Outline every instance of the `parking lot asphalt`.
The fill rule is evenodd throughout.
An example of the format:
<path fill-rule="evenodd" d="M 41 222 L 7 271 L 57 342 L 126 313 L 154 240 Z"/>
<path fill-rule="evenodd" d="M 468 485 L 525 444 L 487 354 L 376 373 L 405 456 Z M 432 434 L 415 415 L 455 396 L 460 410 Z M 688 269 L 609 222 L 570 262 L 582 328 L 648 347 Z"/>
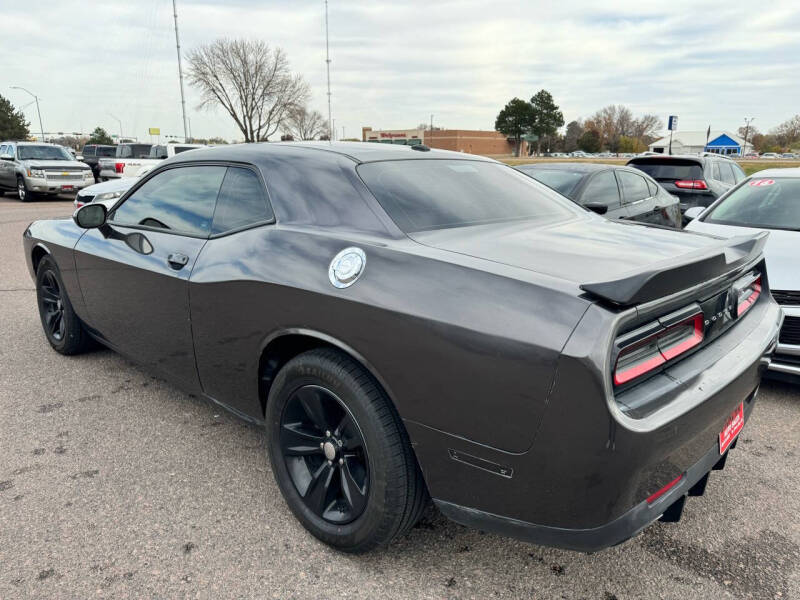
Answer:
<path fill-rule="evenodd" d="M 20 236 L 31 220 L 71 214 L 71 203 L 64 199 L 22 203 L 7 195 L 0 198 L 0 566 L 0 598 L 179 597 L 224 598 L 582 598 L 604 600 L 638 598 L 800 598 L 800 386 L 765 381 L 753 415 L 722 472 L 713 472 L 704 498 L 690 498 L 679 524 L 656 523 L 626 544 L 592 555 L 549 549 L 454 525 L 433 511 L 407 536 L 387 549 L 356 557 L 335 552 L 314 539 L 295 521 L 281 497 L 268 466 L 263 432 L 164 382 L 106 349 L 75 357 L 62 357 L 50 349 L 41 331 L 33 286 L 24 263 Z"/>

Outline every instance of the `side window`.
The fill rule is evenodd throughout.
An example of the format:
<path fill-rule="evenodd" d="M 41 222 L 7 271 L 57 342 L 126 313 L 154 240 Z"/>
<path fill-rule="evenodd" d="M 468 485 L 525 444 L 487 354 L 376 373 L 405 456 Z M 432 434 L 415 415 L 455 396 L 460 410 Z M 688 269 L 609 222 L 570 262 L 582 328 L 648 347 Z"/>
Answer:
<path fill-rule="evenodd" d="M 211 233 L 216 234 L 251 225 L 271 221 L 274 216 L 259 177 L 251 170 L 246 168 L 230 167 L 227 171 L 218 197 L 213 218 Z"/>
<path fill-rule="evenodd" d="M 7 152 L 8 154 L 8 146 L 4 144 L 2 145 L 0 145 L 0 155 L 5 155 Z"/>
<path fill-rule="evenodd" d="M 722 179 L 720 171 L 719 163 L 713 160 L 712 165 L 712 179 L 716 180 L 717 181 L 722 181 Z"/>
<path fill-rule="evenodd" d="M 650 194 L 651 197 L 655 197 L 657 196 L 659 192 L 659 188 L 657 184 L 653 181 L 649 179 L 646 179 L 646 180 Z"/>
<path fill-rule="evenodd" d="M 85 157 L 91 157 L 95 156 L 95 147 L 93 146 L 85 146 L 82 151 L 82 155 Z"/>
<path fill-rule="evenodd" d="M 581 204 L 591 203 L 596 202 L 605 204 L 610 207 L 618 206 L 620 203 L 620 197 L 619 190 L 616 179 L 612 170 L 608 170 L 593 175 L 581 195 Z"/>
<path fill-rule="evenodd" d="M 720 161 L 719 166 L 720 174 L 724 183 L 733 185 L 735 182 L 735 180 L 731 166 L 729 163 Z"/>
<path fill-rule="evenodd" d="M 224 166 L 189 166 L 173 168 L 160 173 L 151 178 L 132 194 L 111 216 L 111 220 L 118 225 L 145 226 L 159 228 L 173 232 L 199 236 L 205 236 L 209 234 L 216 201 L 226 170 Z"/>
<path fill-rule="evenodd" d="M 744 172 L 738 164 L 734 163 L 730 165 L 733 171 L 736 183 L 742 181 L 746 176 Z"/>
<path fill-rule="evenodd" d="M 622 192 L 624 202 L 628 203 L 642 200 L 650 196 L 650 194 L 647 183 L 643 177 L 631 172 L 622 170 L 617 170 L 617 176 L 621 182 Z"/>

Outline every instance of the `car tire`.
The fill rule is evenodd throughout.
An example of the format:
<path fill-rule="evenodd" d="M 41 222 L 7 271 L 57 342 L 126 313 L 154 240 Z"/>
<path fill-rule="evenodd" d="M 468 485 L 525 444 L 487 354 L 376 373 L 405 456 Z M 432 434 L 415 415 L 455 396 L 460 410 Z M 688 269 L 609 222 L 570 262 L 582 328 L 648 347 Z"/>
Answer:
<path fill-rule="evenodd" d="M 44 334 L 54 350 L 65 355 L 72 355 L 81 353 L 89 349 L 92 345 L 92 340 L 85 330 L 80 320 L 74 311 L 70 302 L 58 269 L 53 259 L 48 255 L 41 259 L 36 272 L 36 282 L 37 302 Z"/>
<path fill-rule="evenodd" d="M 406 431 L 393 405 L 380 386 L 366 370 L 344 353 L 331 349 L 316 349 L 299 355 L 291 360 L 280 370 L 270 390 L 266 414 L 269 456 L 278 485 L 290 509 L 305 528 L 323 542 L 345 552 L 360 553 L 388 543 L 407 532 L 419 519 L 429 502 L 429 496 Z"/>
<path fill-rule="evenodd" d="M 23 177 L 18 175 L 17 178 L 17 193 L 18 199 L 22 202 L 27 202 L 33 200 L 34 198 L 33 192 L 29 191 Z"/>

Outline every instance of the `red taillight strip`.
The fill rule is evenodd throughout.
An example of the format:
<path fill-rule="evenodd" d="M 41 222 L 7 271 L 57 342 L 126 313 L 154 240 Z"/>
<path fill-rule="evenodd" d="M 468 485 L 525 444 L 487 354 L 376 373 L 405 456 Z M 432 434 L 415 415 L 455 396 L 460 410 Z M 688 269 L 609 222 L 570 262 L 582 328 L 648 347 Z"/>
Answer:
<path fill-rule="evenodd" d="M 752 285 L 752 292 L 747 298 L 738 304 L 737 311 L 737 316 L 740 316 L 746 312 L 756 301 L 759 297 L 762 289 L 760 276 Z"/>
<path fill-rule="evenodd" d="M 667 484 L 647 498 L 647 503 L 651 504 L 659 498 L 665 494 L 676 485 L 683 479 L 683 473 L 676 478 Z"/>
<path fill-rule="evenodd" d="M 704 318 L 701 312 L 677 324 L 668 327 L 644 340 L 633 347 L 624 350 L 632 350 L 651 340 L 657 340 L 678 327 L 684 326 L 689 323 L 693 323 L 693 332 L 691 337 L 681 341 L 670 347 L 664 348 L 658 347 L 659 353 L 644 361 L 634 365 L 622 371 L 618 371 L 615 366 L 613 381 L 615 385 L 622 385 L 664 364 L 701 343 L 704 338 Z"/>
<path fill-rule="evenodd" d="M 614 385 L 621 385 L 630 381 L 644 374 L 645 373 L 658 367 L 666 362 L 666 358 L 660 353 L 643 362 L 635 365 L 621 372 L 615 370 L 614 377 Z"/>
<path fill-rule="evenodd" d="M 692 337 L 680 342 L 669 348 L 663 349 L 659 348 L 662 354 L 667 361 L 672 359 L 679 355 L 700 344 L 704 338 L 703 323 L 703 314 L 698 314 L 692 317 L 694 328 Z M 684 322 L 673 327 L 687 324 Z M 664 333 L 668 332 L 673 328 L 668 328 Z"/>

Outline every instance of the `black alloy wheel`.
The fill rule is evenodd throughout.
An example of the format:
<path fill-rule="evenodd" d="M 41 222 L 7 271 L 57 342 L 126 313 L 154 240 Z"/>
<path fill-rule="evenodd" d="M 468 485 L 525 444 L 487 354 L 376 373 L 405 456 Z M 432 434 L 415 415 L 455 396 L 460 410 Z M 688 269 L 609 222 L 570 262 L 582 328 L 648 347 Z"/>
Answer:
<path fill-rule="evenodd" d="M 346 524 L 358 518 L 365 509 L 369 492 L 369 462 L 363 435 L 351 412 L 332 391 L 317 385 L 305 385 L 295 390 L 288 399 L 281 418 L 280 435 L 280 447 L 290 478 L 305 505 L 316 515 L 333 524 Z"/>
<path fill-rule="evenodd" d="M 43 274 L 39 288 L 40 308 L 46 333 L 49 338 L 57 343 L 63 341 L 66 329 L 64 304 L 61 288 L 57 279 L 53 271 L 48 270 Z"/>
<path fill-rule="evenodd" d="M 42 327 L 46 337 L 53 349 L 62 354 L 69 355 L 77 354 L 85 351 L 92 347 L 93 341 L 84 329 L 82 322 L 74 311 L 58 269 L 52 256 L 48 255 L 42 258 L 37 266 L 36 277 L 37 300 Z"/>

